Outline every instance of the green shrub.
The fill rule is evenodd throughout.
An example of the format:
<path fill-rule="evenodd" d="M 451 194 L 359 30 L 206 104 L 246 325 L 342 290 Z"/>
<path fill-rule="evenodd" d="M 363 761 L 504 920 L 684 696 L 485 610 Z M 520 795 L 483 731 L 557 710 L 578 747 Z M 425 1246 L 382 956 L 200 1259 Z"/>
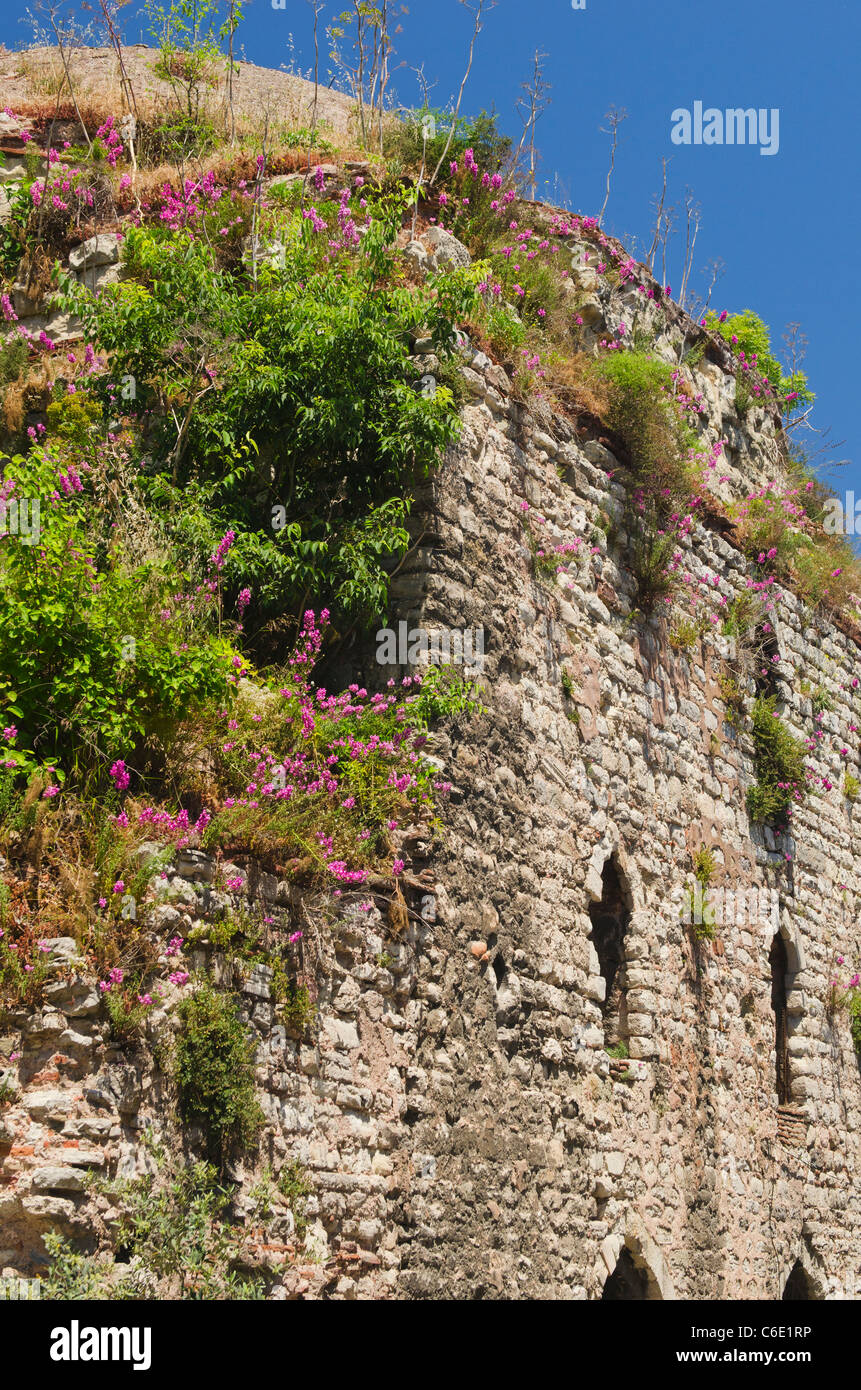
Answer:
<path fill-rule="evenodd" d="M 630 563 L 638 582 L 637 607 L 647 613 L 658 601 L 669 598 L 678 585 L 671 564 L 677 541 L 672 517 L 689 510 L 696 478 L 692 459 L 696 440 L 673 398 L 671 370 L 667 364 L 642 352 L 634 350 L 610 352 L 595 364 L 594 373 L 608 395 L 607 423 L 621 438 L 627 451 L 631 482 L 626 510 L 626 528 L 630 537 Z"/>
<path fill-rule="evenodd" d="M 0 551 L 0 667 L 11 688 L 5 691 L 6 718 L 18 728 L 18 739 L 6 756 L 25 772 L 41 761 L 79 770 L 103 767 L 112 756 L 124 756 L 148 739 L 156 739 L 165 722 L 187 716 L 203 699 L 227 696 L 235 651 L 225 638 L 189 630 L 181 605 L 173 603 L 178 572 L 167 560 L 136 565 L 126 560 L 117 544 L 106 548 L 96 529 L 104 519 L 85 490 L 62 497 L 57 493 L 57 465 L 35 451 L 26 459 L 20 456 L 5 461 L 5 478 L 16 482 L 15 496 L 40 499 L 39 535 L 9 535 Z"/>
<path fill-rule="evenodd" d="M 223 1162 L 232 1149 L 248 1147 L 255 1139 L 263 1119 L 254 1088 L 254 1048 L 247 1036 L 233 999 L 204 985 L 178 1006 L 181 1029 L 177 1042 L 176 1073 L 179 1088 L 181 1113 L 186 1123 L 200 1125 L 204 1130 L 209 1156 Z"/>
<path fill-rule="evenodd" d="M 278 1176 L 277 1184 L 279 1192 L 286 1198 L 294 1217 L 296 1234 L 299 1240 L 303 1240 L 307 1229 L 307 1217 L 306 1213 L 307 1199 L 311 1194 L 313 1189 L 299 1160 L 292 1160 L 285 1164 Z"/>
<path fill-rule="evenodd" d="M 143 1031 L 148 1011 L 148 1006 L 137 1001 L 141 982 L 134 980 L 127 984 L 115 985 L 103 995 L 108 1015 L 111 1039 L 120 1045 L 129 1043 L 138 1038 Z"/>
<path fill-rule="evenodd" d="M 406 551 L 406 523 L 415 481 L 428 472 L 461 427 L 452 392 L 443 384 L 425 395 L 410 357 L 412 334 L 429 329 L 442 362 L 453 356 L 453 328 L 475 300 L 475 267 L 441 276 L 417 292 L 393 287 L 391 243 L 403 212 L 404 196 L 376 198 L 373 221 L 356 252 L 345 253 L 336 273 L 324 257 L 328 244 L 297 211 L 280 210 L 270 231 L 286 246 L 283 267 L 261 272 L 256 291 L 243 277 L 224 275 L 205 240 L 158 230 L 130 230 L 123 247 L 129 278 L 93 299 L 68 286 L 65 301 L 83 315 L 88 329 L 111 354 L 114 375 L 134 378 L 137 393 L 127 410 L 148 428 L 154 454 L 146 485 L 186 563 L 200 565 L 212 542 L 229 527 L 240 536 L 224 571 L 227 597 L 253 589 L 253 630 L 266 633 L 266 656 L 276 658 L 278 639 L 311 595 L 338 618 L 369 620 L 385 612 L 390 558 Z M 323 203 L 317 212 L 336 225 L 337 206 Z"/>
<path fill-rule="evenodd" d="M 795 738 L 775 714 L 773 697 L 761 697 L 755 701 L 752 712 L 752 734 L 754 746 L 754 762 L 757 781 L 747 792 L 747 808 L 752 821 L 783 824 L 794 805 L 806 795 L 806 770 L 804 745 Z"/>
<path fill-rule="evenodd" d="M 442 109 L 418 108 L 401 113 L 384 128 L 384 153 L 388 158 L 400 160 L 410 170 L 417 174 L 421 166 L 424 146 L 426 175 L 432 174 L 443 152 L 452 123 L 452 115 Z M 472 148 L 476 161 L 483 172 L 493 173 L 501 169 L 510 156 L 512 144 L 510 137 L 501 134 L 497 128 L 497 114 L 482 111 L 476 118 L 456 118 L 454 133 L 438 177 L 438 186 L 446 186 L 451 181 L 450 162 L 461 160 L 466 149 Z"/>
<path fill-rule="evenodd" d="M 672 396 L 672 373 L 668 364 L 641 351 L 615 351 L 599 359 L 595 367 L 598 377 L 606 384 L 609 394 L 608 425 L 624 440 L 635 482 L 653 498 L 665 497 L 668 512 L 674 504 L 689 504 L 695 479 L 689 455 L 697 439 L 681 416 Z"/>
<path fill-rule="evenodd" d="M 213 149 L 218 142 L 218 134 L 211 120 L 199 114 L 196 119 L 183 112 L 168 112 L 158 121 L 141 121 L 138 128 L 137 141 L 137 156 L 141 167 L 156 167 L 165 163 L 177 165 L 199 158 Z"/>
<path fill-rule="evenodd" d="M 798 370 L 786 376 L 771 350 L 769 329 L 754 311 L 746 309 L 739 314 L 731 315 L 722 322 L 713 310 L 707 316 L 708 327 L 718 332 L 727 342 L 731 343 L 739 354 L 743 352 L 748 362 L 756 355 L 756 370 L 767 379 L 782 409 L 791 414 L 812 404 L 815 398 L 808 386 L 805 372 Z M 743 414 L 753 398 L 752 388 L 747 373 L 741 372 L 737 378 L 736 403 L 737 410 L 741 396 L 742 408 L 739 413 Z M 787 403 L 786 396 L 797 392 L 797 399 Z"/>
<path fill-rule="evenodd" d="M 45 1233 L 43 1239 L 50 1261 L 47 1271 L 41 1277 L 41 1296 L 51 1301 L 101 1301 L 112 1300 L 122 1296 L 110 1279 L 114 1264 L 109 1256 L 97 1257 L 74 1250 L 68 1238 L 55 1231 Z"/>
<path fill-rule="evenodd" d="M 109 1257 L 84 1255 L 74 1251 L 67 1239 L 54 1232 L 44 1238 L 52 1262 L 43 1280 L 43 1296 L 56 1300 L 107 1299 L 112 1301 L 163 1298 L 193 1301 L 261 1299 L 264 1295 L 263 1280 L 240 1275 L 232 1266 L 240 1254 L 239 1235 L 227 1220 L 233 1193 L 219 1183 L 217 1171 L 209 1164 L 200 1162 L 174 1170 L 166 1177 L 167 1156 L 162 1149 L 153 1148 L 159 1171 L 130 1181 L 96 1184 L 121 1212 L 114 1239 L 125 1250 L 134 1272 L 117 1279 L 115 1263 Z"/>
<path fill-rule="evenodd" d="M 503 361 L 514 361 L 525 343 L 527 331 L 522 319 L 505 305 L 494 305 L 487 312 L 484 322 L 484 332 L 489 347 L 496 357 Z"/>
<path fill-rule="evenodd" d="M 688 619 L 679 618 L 672 625 L 669 637 L 670 644 L 675 650 L 688 651 L 694 647 L 699 635 L 699 629 L 696 623 Z"/>
<path fill-rule="evenodd" d="M 27 362 L 28 358 L 28 349 L 26 341 L 17 335 L 12 335 L 0 345 L 0 387 L 6 386 L 17 379 Z"/>
<path fill-rule="evenodd" d="M 749 592 L 743 592 L 734 597 L 725 610 L 721 625 L 721 635 L 739 638 L 746 636 L 749 628 L 754 625 L 761 610 L 761 602 Z"/>

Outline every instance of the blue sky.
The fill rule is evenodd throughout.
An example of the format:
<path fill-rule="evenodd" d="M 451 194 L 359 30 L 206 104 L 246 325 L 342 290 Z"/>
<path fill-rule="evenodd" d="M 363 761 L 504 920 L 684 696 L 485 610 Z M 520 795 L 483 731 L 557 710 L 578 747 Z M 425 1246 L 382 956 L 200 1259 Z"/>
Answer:
<path fill-rule="evenodd" d="M 856 412 L 854 343 L 861 291 L 850 259 L 861 218 L 861 182 L 858 177 L 858 56 L 861 51 L 861 9 L 856 0 L 714 0 L 586 0 L 586 8 L 573 10 L 570 0 L 503 0 L 487 15 L 462 109 L 468 113 L 495 106 L 504 128 L 520 137 L 516 104 L 536 48 L 546 53 L 544 69 L 552 100 L 538 124 L 541 194 L 594 214 L 603 201 L 609 142 L 600 129 L 609 106 L 627 108 L 604 227 L 624 240 L 650 241 L 653 198 L 660 186 L 662 156 L 670 157 L 668 201 L 680 204 L 687 185 L 703 211 L 691 290 L 705 294 L 708 264 L 719 257 L 726 267 L 712 298 L 716 308 L 754 308 L 772 328 L 772 345 L 779 349 L 785 324 L 797 320 L 810 341 L 805 367 L 818 398 L 813 421 L 833 434 L 822 463 L 847 458 L 848 466 L 826 476 L 840 491 L 853 487 L 861 497 L 861 453 Z M 420 99 L 412 68 L 423 62 L 436 105 L 444 106 L 459 86 L 473 20 L 458 0 L 412 0 L 396 45 L 394 85 L 404 105 Z M 697 101 L 710 108 L 779 108 L 779 151 L 767 157 L 755 146 L 673 145 L 670 114 Z M 293 60 L 300 68 L 311 65 L 310 7 L 306 0 L 286 0 L 286 8 L 274 10 L 270 0 L 247 0 L 239 38 L 250 60 L 276 68 Z M 26 5 L 14 0 L 0 35 L 11 48 L 27 40 L 26 27 L 14 22 Z M 127 39 L 139 42 L 142 22 L 135 1 L 124 11 Z M 667 276 L 675 290 L 680 282 L 682 247 L 677 237 Z M 346 5 L 326 5 L 326 19 Z"/>

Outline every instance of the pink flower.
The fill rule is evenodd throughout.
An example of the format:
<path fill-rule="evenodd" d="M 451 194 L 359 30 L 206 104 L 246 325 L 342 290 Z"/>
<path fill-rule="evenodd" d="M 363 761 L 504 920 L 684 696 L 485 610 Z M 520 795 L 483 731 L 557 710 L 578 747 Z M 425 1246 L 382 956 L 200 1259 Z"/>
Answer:
<path fill-rule="evenodd" d="M 129 785 L 130 779 L 130 775 L 123 760 L 118 760 L 110 767 L 110 775 L 117 790 L 122 791 L 126 790 Z"/>

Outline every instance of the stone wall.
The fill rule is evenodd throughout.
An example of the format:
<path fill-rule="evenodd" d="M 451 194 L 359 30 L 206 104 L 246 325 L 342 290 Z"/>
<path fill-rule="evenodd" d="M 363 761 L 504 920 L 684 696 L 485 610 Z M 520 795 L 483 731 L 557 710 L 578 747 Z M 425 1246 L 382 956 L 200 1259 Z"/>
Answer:
<path fill-rule="evenodd" d="M 796 811 L 791 836 L 750 825 L 744 792 L 754 779 L 749 739 L 729 723 L 718 681 L 731 640 L 709 634 L 683 654 L 669 645 L 666 618 L 630 623 L 634 587 L 619 530 L 610 546 L 599 526 L 602 511 L 621 524 L 624 493 L 606 441 L 581 439 L 564 420 L 532 420 L 507 395 L 500 371 L 479 355 L 467 373 L 474 391 L 461 446 L 437 479 L 428 505 L 434 550 L 397 584 L 406 610 L 424 625 L 485 628 L 487 709 L 483 725 L 441 740 L 438 749 L 454 789 L 437 871 L 441 886 L 434 942 L 420 952 L 418 998 L 425 1001 L 407 1116 L 417 1148 L 436 1157 L 434 1175 L 415 1180 L 405 1208 L 401 1288 L 414 1295 L 598 1297 L 624 1245 L 648 1276 L 651 1297 L 776 1298 L 799 1259 L 811 1296 L 857 1297 L 861 1259 L 857 1230 L 861 1077 L 845 1018 L 831 1019 L 825 1010 L 837 955 L 859 957 L 857 840 L 852 804 L 841 796 L 843 768 L 858 773 L 857 645 L 785 595 L 772 622 L 781 660 L 775 682 L 784 718 L 801 738 L 822 731 L 812 764 L 832 784 Z M 730 440 L 721 491 L 726 500 L 774 477 L 779 458 L 773 419 L 762 409 L 742 424 L 734 416 L 731 378 L 708 362 L 694 374 L 703 398 L 703 438 Z M 631 902 L 624 962 L 630 1063 L 603 1051 L 603 992 L 589 914 L 611 857 Z M 699 941 L 679 919 L 680 888 L 691 881 L 691 852 L 710 846 L 719 866 L 716 887 L 769 889 L 774 918 L 718 928 L 714 941 Z M 741 553 L 720 533 L 698 525 L 690 538 L 683 568 L 720 594 L 742 593 L 748 572 Z M 523 520 L 538 511 L 555 542 L 589 537 L 568 577 L 537 578 Z M 786 952 L 787 1104 L 778 1105 L 770 956 L 778 921 Z M 602 306 L 610 330 L 632 311 L 630 291 Z M 668 359 L 686 331 L 683 322 L 662 339 Z M 831 707 L 816 720 L 811 695 L 819 686 Z"/>
<path fill-rule="evenodd" d="M 750 741 L 729 722 L 718 684 L 729 641 L 709 633 L 684 652 L 670 645 L 666 619 L 632 617 L 634 579 L 625 564 L 624 492 L 608 439 L 515 400 L 504 369 L 467 350 L 464 431 L 416 510 L 417 547 L 395 580 L 396 615 L 430 629 L 483 628 L 485 713 L 434 735 L 431 751 L 452 787 L 436 842 L 414 826 L 403 831 L 410 919 L 400 932 L 346 894 L 326 931 L 305 939 L 319 997 L 314 1036 L 293 1035 L 278 1022 L 265 967 L 233 981 L 258 1044 L 257 1079 L 267 1122 L 258 1163 L 233 1170 L 242 1183 L 236 1214 L 261 1163 L 299 1160 L 311 1179 L 309 1239 L 298 1257 L 289 1212 L 252 1253 L 257 1263 L 283 1272 L 274 1296 L 599 1298 L 623 1251 L 644 1298 L 778 1298 L 798 1260 L 811 1297 L 858 1297 L 861 1272 L 858 1181 L 861 1077 L 845 1019 L 826 1010 L 837 955 L 856 965 L 861 953 L 855 909 L 861 888 L 852 805 L 840 795 L 844 766 L 858 774 L 856 643 L 787 595 L 774 618 L 784 716 L 801 737 L 814 732 L 813 690 L 828 693 L 813 762 L 835 784 L 798 809 L 790 836 L 750 826 L 744 800 L 753 777 Z M 0 1270 L 30 1273 L 42 1262 L 41 1233 L 59 1226 L 87 1248 L 110 1248 L 111 1209 L 81 1181 L 85 1169 L 132 1175 L 151 1161 L 140 1137 L 146 1125 L 169 1131 L 172 1097 L 152 1051 L 174 1028 L 171 993 L 150 1019 L 146 1047 L 129 1053 L 110 1047 L 95 983 L 75 971 L 73 942 L 52 943 L 57 977 L 38 1016 L 15 1016 L 0 1043 L 13 1098 L 0 1112 Z M 779 1103 L 770 957 L 777 926 L 759 921 L 723 924 L 708 941 L 678 917 L 696 849 L 713 849 L 721 886 L 775 890 L 788 973 L 785 983 L 788 1095 Z M 696 371 L 704 446 L 727 440 L 722 497 L 740 496 L 780 466 L 775 420 L 760 408 L 738 421 L 727 366 L 716 346 Z M 603 290 L 575 252 L 578 291 L 591 297 L 594 335 L 649 322 L 667 359 L 698 336 L 695 327 L 622 286 Z M 607 1055 L 601 963 L 590 935 L 609 876 L 616 878 L 626 927 L 619 977 L 627 1056 Z M 685 573 L 727 596 L 744 590 L 747 568 L 729 533 L 698 525 L 686 541 Z M 188 854 L 171 867 L 159 909 L 164 935 L 195 924 L 210 864 Z M 526 528 L 561 542 L 585 538 L 566 575 L 541 575 Z M 287 884 L 249 873 L 249 894 L 289 920 L 303 920 L 303 897 Z M 203 944 L 192 961 L 226 984 L 224 960 Z M 385 678 L 366 651 L 366 680 Z"/>

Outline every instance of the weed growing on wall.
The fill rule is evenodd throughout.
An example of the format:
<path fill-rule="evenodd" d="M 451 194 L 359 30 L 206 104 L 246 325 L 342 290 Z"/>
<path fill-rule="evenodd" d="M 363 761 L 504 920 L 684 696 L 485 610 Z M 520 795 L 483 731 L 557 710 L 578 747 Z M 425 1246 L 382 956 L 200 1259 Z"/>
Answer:
<path fill-rule="evenodd" d="M 186 1123 L 202 1126 L 210 1156 L 222 1163 L 232 1150 L 251 1145 L 264 1118 L 255 1097 L 253 1076 L 254 1052 L 233 1000 L 203 984 L 179 1006 L 180 1031 L 176 1044 L 176 1073 L 182 1117 Z"/>

